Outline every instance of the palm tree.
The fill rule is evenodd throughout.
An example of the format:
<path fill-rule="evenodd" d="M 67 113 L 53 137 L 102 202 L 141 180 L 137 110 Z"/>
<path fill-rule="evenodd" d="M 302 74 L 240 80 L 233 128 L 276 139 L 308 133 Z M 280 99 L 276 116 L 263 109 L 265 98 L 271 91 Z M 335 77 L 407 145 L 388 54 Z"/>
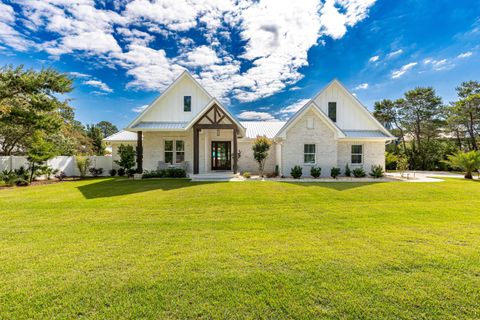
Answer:
<path fill-rule="evenodd" d="M 448 156 L 448 160 L 445 160 L 444 162 L 454 168 L 459 168 L 465 172 L 464 178 L 468 179 L 473 179 L 472 172 L 477 171 L 480 167 L 480 152 L 476 151 L 472 151 L 465 153 L 460 151 L 455 154 Z"/>

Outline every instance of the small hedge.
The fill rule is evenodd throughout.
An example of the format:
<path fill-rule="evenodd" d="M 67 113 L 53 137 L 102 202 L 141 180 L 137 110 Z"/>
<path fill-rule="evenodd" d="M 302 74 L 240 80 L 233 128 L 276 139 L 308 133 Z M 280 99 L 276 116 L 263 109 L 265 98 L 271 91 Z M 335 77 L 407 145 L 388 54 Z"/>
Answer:
<path fill-rule="evenodd" d="M 185 178 L 187 175 L 185 170 L 181 168 L 169 168 L 165 169 L 148 171 L 145 171 L 142 176 L 142 178 L 146 179 L 151 178 Z"/>
<path fill-rule="evenodd" d="M 291 169 L 291 176 L 295 179 L 299 179 L 302 175 L 302 167 L 301 167 L 297 165 L 295 166 Z"/>
<path fill-rule="evenodd" d="M 365 171 L 364 171 L 363 167 L 359 167 L 354 169 L 353 168 L 352 172 L 354 176 L 354 177 L 358 178 L 365 177 L 366 175 Z"/>
<path fill-rule="evenodd" d="M 341 173 L 341 169 L 337 167 L 333 167 L 331 168 L 331 172 L 330 174 L 332 178 L 336 179 Z"/>
<path fill-rule="evenodd" d="M 384 171 L 382 166 L 380 165 L 373 165 L 369 174 L 374 178 L 380 178 L 384 176 Z"/>
<path fill-rule="evenodd" d="M 321 167 L 317 167 L 313 166 L 312 168 L 311 166 L 310 175 L 314 178 L 316 178 L 320 177 L 321 173 Z"/>

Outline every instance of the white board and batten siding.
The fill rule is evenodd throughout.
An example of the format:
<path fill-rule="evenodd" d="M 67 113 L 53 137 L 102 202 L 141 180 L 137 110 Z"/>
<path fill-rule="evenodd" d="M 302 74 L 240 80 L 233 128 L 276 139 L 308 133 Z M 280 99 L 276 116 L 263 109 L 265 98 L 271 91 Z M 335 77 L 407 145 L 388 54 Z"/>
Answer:
<path fill-rule="evenodd" d="M 211 99 L 202 88 L 189 77 L 185 76 L 173 87 L 169 90 L 150 106 L 142 116 L 140 121 L 159 121 L 176 122 L 190 122 L 195 116 L 199 114 Z M 191 96 L 191 112 L 185 112 L 184 110 L 184 96 Z"/>
<path fill-rule="evenodd" d="M 379 130 L 378 126 L 365 111 L 360 108 L 364 108 L 359 102 L 348 93 L 336 82 L 334 82 L 313 99 L 318 107 L 328 116 L 328 102 L 336 102 L 336 125 L 343 130 Z"/>

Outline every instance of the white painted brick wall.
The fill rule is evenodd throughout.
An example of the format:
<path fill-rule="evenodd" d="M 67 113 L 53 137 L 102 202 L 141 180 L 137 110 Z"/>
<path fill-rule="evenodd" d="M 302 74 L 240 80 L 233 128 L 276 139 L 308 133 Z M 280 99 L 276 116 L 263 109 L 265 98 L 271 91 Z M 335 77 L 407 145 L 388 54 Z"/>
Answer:
<path fill-rule="evenodd" d="M 192 131 L 186 132 L 180 132 L 173 131 L 169 132 L 144 132 L 143 141 L 143 164 L 144 170 L 156 170 L 158 166 L 158 161 L 165 161 L 164 150 L 164 140 L 183 140 L 185 143 L 185 161 L 188 161 L 189 166 L 188 171 L 191 171 L 193 167 L 193 135 Z"/>
<path fill-rule="evenodd" d="M 258 174 L 258 164 L 253 157 L 253 152 L 252 147 L 254 139 L 243 139 L 239 141 L 238 147 L 241 152 L 241 156 L 238 163 L 239 168 L 239 172 L 243 172 L 247 171 L 254 174 Z M 264 173 L 267 174 L 274 173 L 275 169 L 276 161 L 276 144 L 274 143 L 271 147 L 269 151 L 269 155 L 267 159 L 265 164 Z"/>
<path fill-rule="evenodd" d="M 338 144 L 338 165 L 341 169 L 343 175 L 346 164 L 348 163 L 349 167 L 352 169 L 356 167 L 363 167 L 367 175 L 370 171 L 372 165 L 382 165 L 383 168 L 385 168 L 385 142 L 381 141 L 377 142 L 353 141 L 339 141 Z M 363 164 L 360 165 L 351 163 L 351 145 L 363 145 Z"/>
<path fill-rule="evenodd" d="M 332 167 L 337 166 L 337 144 L 334 138 L 334 132 L 328 127 L 324 123 L 314 112 L 309 111 L 293 126 L 287 131 L 286 140 L 282 142 L 282 146 L 281 150 L 282 156 L 282 174 L 285 176 L 290 176 L 291 168 L 299 164 L 303 169 L 303 176 L 310 176 L 311 165 L 304 165 L 304 144 L 315 144 L 316 148 L 316 166 L 322 167 L 322 176 L 328 177 Z M 307 129 L 307 118 L 311 116 L 314 120 L 314 129 Z"/>

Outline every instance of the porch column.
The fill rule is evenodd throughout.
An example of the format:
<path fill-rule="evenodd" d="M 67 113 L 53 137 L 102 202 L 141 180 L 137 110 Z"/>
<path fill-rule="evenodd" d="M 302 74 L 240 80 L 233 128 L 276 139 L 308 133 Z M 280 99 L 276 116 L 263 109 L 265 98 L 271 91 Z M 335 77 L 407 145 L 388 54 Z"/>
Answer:
<path fill-rule="evenodd" d="M 236 174 L 237 172 L 237 162 L 238 158 L 237 145 L 237 130 L 235 127 L 233 130 L 233 173 Z"/>
<path fill-rule="evenodd" d="M 137 134 L 137 145 L 136 149 L 137 157 L 137 173 L 143 173 L 143 146 L 142 131 L 138 131 Z"/>
<path fill-rule="evenodd" d="M 196 127 L 194 125 L 193 132 L 193 136 L 194 134 L 193 140 L 194 148 L 193 153 L 194 151 L 193 160 L 193 172 L 194 174 L 198 174 L 199 172 L 199 132 L 200 130 Z"/>

